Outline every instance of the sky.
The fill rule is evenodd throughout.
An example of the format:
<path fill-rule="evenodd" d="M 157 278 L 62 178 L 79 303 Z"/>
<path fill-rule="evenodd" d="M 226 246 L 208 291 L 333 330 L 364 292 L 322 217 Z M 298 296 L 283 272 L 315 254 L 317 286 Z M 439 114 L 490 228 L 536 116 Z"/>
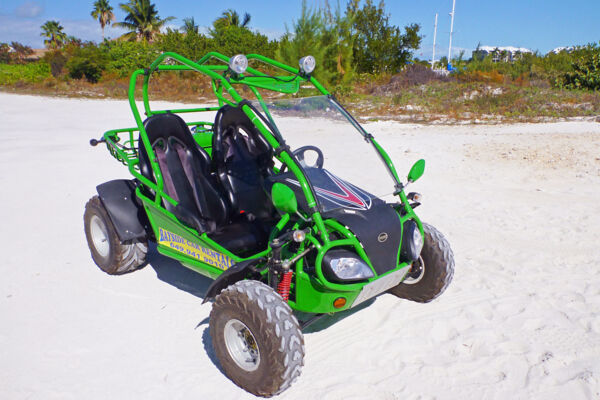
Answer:
<path fill-rule="evenodd" d="M 453 57 L 463 49 L 468 57 L 478 45 L 523 47 L 545 53 L 557 47 L 596 42 L 600 41 L 600 0 L 503 0 L 499 1 L 477 0 L 456 0 L 453 45 Z M 101 30 L 99 24 L 90 17 L 93 0 L 0 0 L 0 42 L 18 41 L 36 48 L 44 47 L 40 27 L 46 20 L 59 20 L 66 33 L 83 39 L 97 41 L 101 40 Z M 245 11 L 252 15 L 250 27 L 272 38 L 280 37 L 300 14 L 302 0 L 262 0 L 258 1 L 224 0 L 218 1 L 196 0 L 154 0 L 161 17 L 175 16 L 169 24 L 173 28 L 181 27 L 183 18 L 193 16 L 198 26 L 207 27 L 226 9 L 232 8 L 242 15 Z M 387 0 L 386 7 L 391 23 L 401 27 L 411 23 L 419 23 L 424 36 L 420 50 L 415 51 L 415 56 L 422 59 L 430 59 L 433 46 L 434 14 L 439 13 L 436 46 L 436 59 L 447 54 L 452 0 Z M 125 15 L 117 5 L 125 0 L 109 0 L 114 9 L 117 21 L 122 21 Z M 118 37 L 123 31 L 106 27 L 106 37 Z M 309 7 L 323 4 L 325 0 L 308 0 Z M 330 0 L 330 4 L 335 5 L 338 0 Z M 340 0 L 343 6 L 347 1 Z"/>

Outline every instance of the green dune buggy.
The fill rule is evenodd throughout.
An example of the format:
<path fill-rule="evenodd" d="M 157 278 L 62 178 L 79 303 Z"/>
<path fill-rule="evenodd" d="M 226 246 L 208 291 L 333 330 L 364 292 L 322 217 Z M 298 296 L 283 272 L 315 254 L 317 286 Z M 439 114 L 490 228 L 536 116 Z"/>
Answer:
<path fill-rule="evenodd" d="M 407 299 L 427 303 L 441 294 L 450 283 L 454 268 L 453 254 L 447 241 L 435 228 L 421 222 L 414 211 L 420 200 L 419 193 L 405 193 L 405 186 L 423 175 L 425 161 L 416 161 L 403 184 L 385 150 L 312 75 L 315 58 L 303 57 L 299 70 L 259 55 L 239 55 L 229 58 L 214 52 L 195 62 L 173 53 L 164 53 L 146 69 L 135 71 L 130 80 L 129 101 L 137 127 L 111 130 L 90 144 L 105 143 L 111 155 L 128 167 L 133 179 L 110 181 L 97 186 L 97 193 L 85 206 L 84 226 L 93 261 L 108 274 L 123 274 L 145 265 L 149 240 L 156 243 L 158 252 L 181 262 L 184 266 L 214 279 L 203 300 L 214 300 L 209 327 L 215 352 L 226 375 L 242 388 L 265 398 L 286 390 L 300 374 L 305 355 L 302 329 L 323 316 L 350 309 L 385 292 Z M 149 81 L 155 73 L 194 71 L 209 77 L 219 106 L 163 110 L 150 108 Z M 186 121 L 180 116 L 207 112 L 216 115 L 209 121 Z M 137 82 L 142 81 L 142 102 L 146 119 L 142 119 L 135 97 Z M 330 172 L 332 166 L 356 177 L 353 184 Z M 392 184 L 383 184 L 388 174 Z M 327 156 L 320 150 L 327 147 Z"/>

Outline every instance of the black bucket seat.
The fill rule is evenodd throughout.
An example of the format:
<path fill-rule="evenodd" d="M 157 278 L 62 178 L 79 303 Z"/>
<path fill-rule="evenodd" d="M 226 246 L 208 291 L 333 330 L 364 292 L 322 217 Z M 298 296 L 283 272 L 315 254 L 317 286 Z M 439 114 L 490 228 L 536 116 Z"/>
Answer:
<path fill-rule="evenodd" d="M 151 116 L 143 124 L 157 159 L 163 178 L 165 192 L 179 203 L 175 207 L 166 201 L 165 207 L 170 211 L 184 224 L 195 229 L 200 233 L 206 232 L 212 239 L 234 253 L 245 253 L 264 245 L 265 232 L 234 213 L 216 178 L 211 172 L 211 159 L 204 149 L 197 145 L 187 125 L 182 118 L 175 114 L 168 113 Z M 143 176 L 155 182 L 149 158 L 141 139 L 139 147 L 140 170 Z"/>
<path fill-rule="evenodd" d="M 273 148 L 261 134 L 241 108 L 224 105 L 217 113 L 213 127 L 214 132 L 212 146 L 212 152 L 214 168 L 227 197 L 235 212 L 248 214 L 250 218 L 256 218 L 260 220 L 267 220 L 273 217 L 274 211 L 269 197 L 265 189 L 264 179 L 273 173 Z"/>

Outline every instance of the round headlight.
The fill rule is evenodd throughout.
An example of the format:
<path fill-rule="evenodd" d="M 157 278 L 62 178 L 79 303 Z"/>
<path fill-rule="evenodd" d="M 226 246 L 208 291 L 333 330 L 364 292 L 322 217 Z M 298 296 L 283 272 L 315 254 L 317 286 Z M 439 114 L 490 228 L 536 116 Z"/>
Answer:
<path fill-rule="evenodd" d="M 305 74 L 309 74 L 314 71 L 316 65 L 316 61 L 314 57 L 310 55 L 300 58 L 299 62 L 300 70 Z"/>
<path fill-rule="evenodd" d="M 238 74 L 241 74 L 246 71 L 246 70 L 248 66 L 248 60 L 246 56 L 242 54 L 238 54 L 230 58 L 229 62 L 229 66 L 232 71 Z"/>

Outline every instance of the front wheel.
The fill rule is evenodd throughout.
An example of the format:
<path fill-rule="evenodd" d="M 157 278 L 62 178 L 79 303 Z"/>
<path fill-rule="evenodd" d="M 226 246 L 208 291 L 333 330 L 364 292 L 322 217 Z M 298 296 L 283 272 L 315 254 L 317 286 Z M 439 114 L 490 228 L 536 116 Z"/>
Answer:
<path fill-rule="evenodd" d="M 235 283 L 226 288 L 216 297 L 210 316 L 210 333 L 216 355 L 226 375 L 239 386 L 249 392 L 261 397 L 270 397 L 282 392 L 290 386 L 301 373 L 304 355 L 304 339 L 298 323 L 287 303 L 270 287 L 260 282 L 252 280 L 243 280 Z"/>
<path fill-rule="evenodd" d="M 129 243 L 121 243 L 107 211 L 98 196 L 93 196 L 88 202 L 85 207 L 84 218 L 84 229 L 89 248 L 93 259 L 100 269 L 109 274 L 113 275 L 117 275 L 129 272 L 139 268 L 145 264 L 148 247 L 147 240 L 136 240 Z"/>
<path fill-rule="evenodd" d="M 454 257 L 448 241 L 436 228 L 423 222 L 423 227 L 425 236 L 424 245 L 418 260 L 413 263 L 404 281 L 389 290 L 389 293 L 401 298 L 423 303 L 430 302 L 442 294 L 446 289 L 452 280 L 454 272 Z"/>

